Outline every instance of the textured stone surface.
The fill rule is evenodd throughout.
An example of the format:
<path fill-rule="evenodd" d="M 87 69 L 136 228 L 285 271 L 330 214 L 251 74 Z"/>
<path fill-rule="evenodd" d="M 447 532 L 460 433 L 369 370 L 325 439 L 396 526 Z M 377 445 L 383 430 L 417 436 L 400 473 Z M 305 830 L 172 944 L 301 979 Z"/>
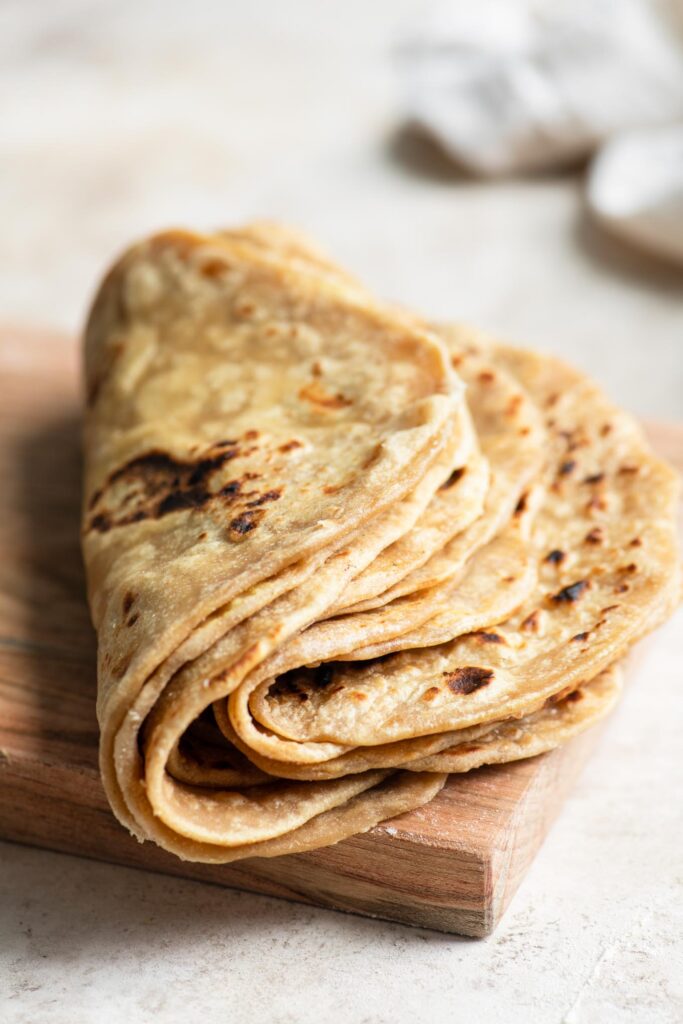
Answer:
<path fill-rule="evenodd" d="M 55 4 L 6 0 L 0 9 L 1 307 L 2 316 L 74 327 L 105 260 L 132 236 L 170 222 L 212 225 L 254 215 L 278 216 L 300 223 L 379 290 L 442 317 L 456 316 L 560 352 L 589 368 L 625 405 L 655 416 L 682 416 L 681 275 L 640 259 L 587 229 L 580 214 L 580 178 L 479 185 L 464 181 L 415 140 L 393 136 L 399 113 L 387 52 L 419 2 L 348 0 L 332 26 L 328 6 L 311 2 L 194 5 L 68 0 Z M 478 943 L 0 844 L 0 1019 L 11 1024 L 172 1023 L 180 1019 L 228 1022 L 412 1024 L 478 1020 L 491 1024 L 676 1024 L 683 1016 L 683 880 L 681 642 L 682 614 L 662 631 L 495 936 Z"/>

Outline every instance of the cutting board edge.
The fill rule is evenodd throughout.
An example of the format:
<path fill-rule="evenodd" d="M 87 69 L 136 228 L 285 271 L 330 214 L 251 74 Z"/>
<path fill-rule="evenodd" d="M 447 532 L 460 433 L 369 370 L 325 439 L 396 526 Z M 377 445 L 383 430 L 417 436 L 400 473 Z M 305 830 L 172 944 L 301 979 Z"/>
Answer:
<path fill-rule="evenodd" d="M 53 766 L 53 777 L 46 779 L 42 762 L 0 759 L 0 837 L 10 841 L 124 866 L 227 887 L 474 938 L 486 937 L 494 930 L 550 828 L 549 818 L 540 823 L 534 808 L 534 794 L 542 794 L 561 769 L 552 765 L 557 760 L 575 765 L 563 788 L 568 790 L 582 770 L 597 740 L 597 734 L 569 756 L 566 748 L 541 756 L 523 800 L 515 809 L 515 826 L 504 843 L 499 841 L 505 830 L 498 829 L 496 842 L 486 849 L 476 843 L 469 847 L 411 840 L 407 834 L 388 835 L 385 824 L 329 847 L 283 858 L 255 858 L 224 865 L 193 864 L 179 860 L 150 843 L 139 843 L 113 818 L 96 773 L 67 766 Z M 438 881 L 436 891 L 420 892 L 413 883 L 418 863 Z M 407 872 L 396 874 L 402 860 L 406 862 Z M 551 818 L 556 817 L 562 802 L 557 800 Z M 519 858 L 520 845 L 526 851 L 522 862 Z M 367 867 L 374 866 L 380 877 Z"/>

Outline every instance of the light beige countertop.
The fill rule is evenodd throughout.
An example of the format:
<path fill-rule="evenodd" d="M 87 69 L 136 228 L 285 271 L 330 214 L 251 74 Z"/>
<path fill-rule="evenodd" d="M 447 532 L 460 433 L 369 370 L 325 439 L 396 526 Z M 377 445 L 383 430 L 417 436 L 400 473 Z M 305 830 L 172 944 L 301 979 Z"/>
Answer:
<path fill-rule="evenodd" d="M 170 224 L 206 227 L 271 216 L 301 225 L 379 293 L 441 318 L 468 320 L 513 339 L 563 354 L 591 371 L 618 401 L 646 417 L 683 418 L 683 274 L 621 248 L 588 224 L 582 210 L 580 175 L 486 184 L 465 180 L 425 144 L 400 131 L 400 99 L 390 57 L 397 38 L 423 5 L 417 0 L 249 2 L 135 3 L 131 0 L 5 0 L 0 7 L 0 319 L 78 329 L 89 295 L 110 256 L 136 236 Z M 0 843 L 0 1019 L 11 1024 L 231 1022 L 410 1024 L 469 1021 L 539 1024 L 673 1024 L 683 1018 L 683 880 L 681 638 L 682 614 L 663 630 L 495 936 L 477 943 Z"/>
<path fill-rule="evenodd" d="M 596 231 L 583 216 L 581 175 L 490 184 L 464 179 L 437 155 L 400 132 L 400 95 L 392 57 L 397 42 L 423 6 L 420 0 L 349 0 L 340 7 L 310 0 L 182 3 L 177 0 L 139 4 L 129 0 L 6 0 L 0 7 L 0 149 L 1 153 L 0 316 L 77 329 L 95 283 L 114 253 L 148 230 L 171 225 L 211 227 L 254 217 L 277 217 L 302 226 L 377 291 L 436 317 L 465 319 L 528 344 L 561 352 L 590 370 L 620 402 L 643 414 L 683 417 L 683 272 L 639 257 Z"/>

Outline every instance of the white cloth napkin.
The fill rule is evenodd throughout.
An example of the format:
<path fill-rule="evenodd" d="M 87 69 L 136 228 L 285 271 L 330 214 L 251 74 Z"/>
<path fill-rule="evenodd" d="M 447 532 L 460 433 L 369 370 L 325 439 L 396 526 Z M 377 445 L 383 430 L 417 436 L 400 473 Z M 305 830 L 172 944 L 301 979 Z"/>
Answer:
<path fill-rule="evenodd" d="M 683 264 L 683 124 L 669 126 L 645 128 L 621 133 L 602 147 L 592 163 L 587 181 L 587 203 L 594 216 L 616 235 L 656 254 Z"/>
<path fill-rule="evenodd" d="M 443 0 L 430 7 L 397 51 L 407 116 L 432 134 L 451 157 L 477 175 L 490 177 L 555 168 L 590 154 L 608 139 L 613 139 L 590 171 L 588 204 L 602 221 L 635 242 L 674 258 L 683 258 L 683 0 L 476 0 Z M 676 125 L 654 131 L 633 131 L 655 125 Z"/>
<path fill-rule="evenodd" d="M 683 118 L 683 54 L 673 30 L 673 19 L 664 20 L 660 6 L 645 0 L 476 0 L 445 0 L 431 7 L 398 51 L 408 114 L 436 135 L 446 150 L 477 173 L 489 175 L 547 168 L 591 152 L 600 141 L 623 128 Z M 683 15 L 683 0 L 675 0 Z"/>

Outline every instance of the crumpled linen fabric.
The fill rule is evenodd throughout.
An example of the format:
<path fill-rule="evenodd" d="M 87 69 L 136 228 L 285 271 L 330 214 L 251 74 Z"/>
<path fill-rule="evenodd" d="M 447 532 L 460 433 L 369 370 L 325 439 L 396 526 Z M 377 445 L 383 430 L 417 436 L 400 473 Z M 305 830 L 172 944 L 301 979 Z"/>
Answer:
<path fill-rule="evenodd" d="M 601 222 L 620 237 L 671 259 L 683 260 L 683 0 L 479 0 L 478 4 L 441 0 L 427 9 L 400 45 L 397 56 L 407 119 L 435 138 L 446 153 L 469 172 L 485 178 L 553 170 L 598 153 L 587 194 L 588 207 Z"/>

